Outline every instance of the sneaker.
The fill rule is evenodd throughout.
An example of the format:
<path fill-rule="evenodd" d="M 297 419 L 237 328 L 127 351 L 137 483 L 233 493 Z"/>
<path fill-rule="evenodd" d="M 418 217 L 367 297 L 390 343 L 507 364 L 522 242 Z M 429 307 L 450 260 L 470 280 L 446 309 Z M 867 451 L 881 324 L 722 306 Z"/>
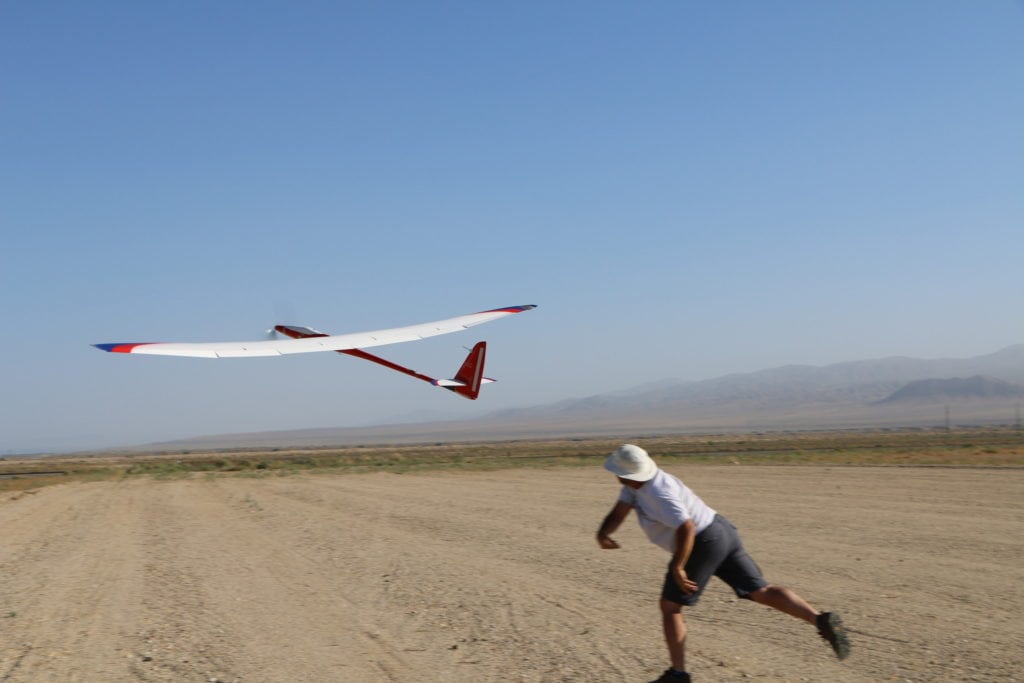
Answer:
<path fill-rule="evenodd" d="M 686 672 L 677 672 L 670 668 L 669 668 L 657 679 L 650 682 L 651 683 L 691 683 L 690 675 Z"/>
<path fill-rule="evenodd" d="M 828 642 L 834 651 L 838 659 L 842 660 L 848 657 L 850 652 L 850 643 L 846 631 L 838 614 L 831 612 L 825 612 L 817 616 L 816 623 L 819 635 Z"/>

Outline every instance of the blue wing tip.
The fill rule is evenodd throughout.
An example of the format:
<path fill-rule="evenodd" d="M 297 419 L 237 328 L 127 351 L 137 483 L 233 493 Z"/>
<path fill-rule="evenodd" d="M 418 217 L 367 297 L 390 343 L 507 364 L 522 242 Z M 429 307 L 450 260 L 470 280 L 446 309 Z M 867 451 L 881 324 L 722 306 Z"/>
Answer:
<path fill-rule="evenodd" d="M 137 347 L 147 345 L 144 343 L 104 343 L 102 344 L 93 344 L 93 346 L 103 351 L 119 353 L 131 353 Z"/>

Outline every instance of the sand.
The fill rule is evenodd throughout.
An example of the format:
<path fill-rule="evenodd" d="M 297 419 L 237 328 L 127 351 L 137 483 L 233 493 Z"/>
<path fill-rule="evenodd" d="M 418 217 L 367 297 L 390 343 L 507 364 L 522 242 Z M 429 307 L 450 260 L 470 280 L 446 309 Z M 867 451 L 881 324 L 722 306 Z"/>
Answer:
<path fill-rule="evenodd" d="M 0 682 L 217 681 L 648 681 L 667 666 L 656 603 L 667 554 L 647 542 L 631 517 L 616 536 L 624 548 L 605 552 L 594 542 L 595 529 L 616 498 L 617 486 L 611 476 L 597 468 L 403 474 L 309 474 L 257 477 L 219 475 L 163 480 L 141 478 L 50 486 L 31 493 L 0 493 Z M 790 586 L 819 608 L 839 611 L 852 631 L 853 655 L 840 663 L 809 625 L 736 597 L 722 583 L 713 582 L 699 605 L 689 610 L 689 667 L 696 681 L 1005 681 L 1024 680 L 1024 471 L 934 468 L 714 466 L 668 467 L 735 523 L 769 580 Z"/>

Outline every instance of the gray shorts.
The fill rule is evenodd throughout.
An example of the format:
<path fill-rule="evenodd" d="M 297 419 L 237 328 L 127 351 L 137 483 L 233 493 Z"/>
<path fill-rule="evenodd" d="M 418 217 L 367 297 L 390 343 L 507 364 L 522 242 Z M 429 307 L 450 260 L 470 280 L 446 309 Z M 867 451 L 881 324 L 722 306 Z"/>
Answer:
<path fill-rule="evenodd" d="M 698 590 L 690 595 L 684 594 L 678 586 L 670 571 L 667 572 L 661 597 L 666 600 L 688 606 L 696 604 L 711 576 L 717 576 L 728 584 L 740 598 L 748 598 L 750 593 L 768 585 L 757 565 L 744 548 L 735 526 L 725 518 L 716 514 L 712 524 L 697 535 L 691 555 L 685 566 L 687 577 L 698 584 Z"/>

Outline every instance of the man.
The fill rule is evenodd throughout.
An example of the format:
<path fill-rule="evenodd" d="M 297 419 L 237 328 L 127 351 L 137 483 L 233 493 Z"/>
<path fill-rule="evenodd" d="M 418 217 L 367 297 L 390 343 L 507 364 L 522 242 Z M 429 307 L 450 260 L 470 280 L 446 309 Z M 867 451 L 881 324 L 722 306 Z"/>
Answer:
<path fill-rule="evenodd" d="M 660 599 L 664 633 L 672 667 L 653 683 L 689 683 L 690 679 L 685 667 L 685 641 L 687 632 L 681 608 L 695 605 L 711 576 L 717 576 L 730 585 L 738 597 L 769 606 L 815 625 L 820 635 L 828 641 L 839 660 L 849 655 L 850 645 L 838 614 L 831 612 L 819 612 L 788 588 L 769 584 L 762 576 L 759 568 L 745 550 L 734 526 L 708 506 L 677 478 L 659 469 L 643 448 L 626 443 L 606 458 L 604 467 L 615 475 L 623 486 L 617 502 L 603 521 L 597 533 L 597 541 L 602 549 L 615 549 L 621 546 L 609 536 L 617 530 L 631 510 L 636 510 L 640 525 L 650 540 L 672 554 Z"/>

